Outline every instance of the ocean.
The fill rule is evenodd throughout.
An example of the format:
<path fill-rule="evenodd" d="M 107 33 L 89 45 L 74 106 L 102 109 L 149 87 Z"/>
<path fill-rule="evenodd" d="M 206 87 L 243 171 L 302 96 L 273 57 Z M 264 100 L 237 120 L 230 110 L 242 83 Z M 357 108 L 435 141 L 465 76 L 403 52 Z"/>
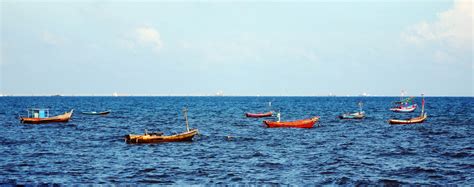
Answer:
<path fill-rule="evenodd" d="M 389 112 L 392 102 L 400 99 L 395 97 L 66 97 L 0 97 L 0 128 L 4 134 L 0 138 L 0 185 L 31 184 L 112 184 L 205 185 L 209 184 L 358 185 L 370 184 L 387 185 L 409 184 L 424 185 L 474 185 L 474 132 L 473 117 L 474 99 L 470 97 L 425 97 L 428 120 L 421 124 L 402 126 L 388 125 L 389 118 L 407 118 L 420 115 L 421 106 L 413 113 L 404 114 Z M 199 129 L 200 133 L 192 142 L 147 144 L 126 144 L 123 137 L 128 134 L 142 134 L 146 131 L 161 131 L 167 134 L 185 132 L 185 124 L 182 111 L 185 106 L 188 110 L 190 127 Z M 269 101 L 272 110 L 280 111 L 282 120 L 294 120 L 320 116 L 320 121 L 313 129 L 266 128 L 260 119 L 245 118 L 244 112 L 265 112 L 270 110 Z M 33 107 L 49 108 L 52 116 L 74 109 L 72 119 L 67 123 L 58 123 L 33 125 L 20 123 L 17 117 L 27 115 L 26 109 Z M 341 114 L 358 110 L 357 102 L 363 102 L 367 118 L 360 120 L 341 120 L 336 117 Z M 111 110 L 111 114 L 104 116 L 83 115 L 79 112 Z M 414 100 L 421 105 L 420 97 Z"/>

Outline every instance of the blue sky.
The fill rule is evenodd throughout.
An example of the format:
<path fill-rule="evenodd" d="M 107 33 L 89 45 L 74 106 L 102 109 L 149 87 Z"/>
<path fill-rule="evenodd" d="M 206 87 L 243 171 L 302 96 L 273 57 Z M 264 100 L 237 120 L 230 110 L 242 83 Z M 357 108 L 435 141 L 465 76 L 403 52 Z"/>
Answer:
<path fill-rule="evenodd" d="M 330 93 L 338 95 L 357 95 L 363 93 L 374 95 L 399 95 L 402 89 L 413 95 L 424 93 L 428 95 L 473 96 L 473 13 L 471 1 L 402 1 L 306 2 L 178 2 L 76 2 L 72 3 L 15 1 L 1 1 L 1 29 L 0 94 L 27 95 L 48 95 L 57 93 L 67 95 L 110 95 L 114 93 L 137 95 L 207 95 L 221 91 L 226 95 L 326 95 Z"/>

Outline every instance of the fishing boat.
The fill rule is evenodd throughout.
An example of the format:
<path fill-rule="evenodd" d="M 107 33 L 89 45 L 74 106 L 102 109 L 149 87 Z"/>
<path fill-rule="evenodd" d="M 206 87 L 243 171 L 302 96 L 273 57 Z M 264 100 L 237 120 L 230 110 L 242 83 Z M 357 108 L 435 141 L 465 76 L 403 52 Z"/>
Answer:
<path fill-rule="evenodd" d="M 261 113 L 245 113 L 246 117 L 253 118 L 258 118 L 267 117 L 271 117 L 273 114 L 273 112 L 269 111 L 271 112 Z"/>
<path fill-rule="evenodd" d="M 189 127 L 187 115 L 187 110 L 185 109 L 183 110 L 186 123 L 186 130 L 185 132 L 173 135 L 166 136 L 164 133 L 160 132 L 152 133 L 148 133 L 145 129 L 145 134 L 141 135 L 137 135 L 131 134 L 125 136 L 125 141 L 132 144 L 139 143 L 137 144 L 144 143 L 152 143 L 171 142 L 175 142 L 192 141 L 193 137 L 197 134 L 199 133 L 197 129 L 189 129 Z"/>
<path fill-rule="evenodd" d="M 425 101 L 422 93 L 422 108 L 421 115 L 418 117 L 407 119 L 390 119 L 389 122 L 390 124 L 395 125 L 402 125 L 411 124 L 420 123 L 424 122 L 427 118 L 428 117 L 426 112 L 424 112 L 424 107 Z"/>
<path fill-rule="evenodd" d="M 426 113 L 421 116 L 413 118 L 403 120 L 399 119 L 390 119 L 389 122 L 390 124 L 395 125 L 404 125 L 409 124 L 420 123 L 424 122 L 427 118 L 427 114 Z"/>
<path fill-rule="evenodd" d="M 192 129 L 190 130 L 179 134 L 167 136 L 160 132 L 158 133 L 146 133 L 146 131 L 144 135 L 134 135 L 132 134 L 126 135 L 125 139 L 127 143 L 150 143 L 171 142 L 177 142 L 188 141 L 192 141 L 192 139 L 197 133 L 198 135 L 198 129 Z"/>
<path fill-rule="evenodd" d="M 338 117 L 341 119 L 363 119 L 365 116 L 365 112 L 357 112 L 353 113 L 349 113 L 343 114 Z"/>
<path fill-rule="evenodd" d="M 273 116 L 273 110 L 272 112 L 271 102 L 268 102 L 268 110 L 270 110 L 269 112 L 263 113 L 245 113 L 245 116 L 249 118 L 258 118 L 269 117 Z"/>
<path fill-rule="evenodd" d="M 73 113 L 73 109 L 69 112 L 65 112 L 64 114 L 51 117 L 49 117 L 49 109 L 32 108 L 28 110 L 28 117 L 20 117 L 20 121 L 23 123 L 34 124 L 46 123 L 59 122 L 68 122 L 71 117 Z"/>
<path fill-rule="evenodd" d="M 339 116 L 340 119 L 363 119 L 365 117 L 365 113 L 366 112 L 362 111 L 362 102 L 359 102 L 359 110 L 358 112 L 350 113 L 346 113 Z"/>
<path fill-rule="evenodd" d="M 280 113 L 277 114 L 278 120 L 279 121 L 274 121 L 266 120 L 262 122 L 269 128 L 309 128 L 313 128 L 314 124 L 320 119 L 319 117 L 315 117 L 308 119 L 299 120 L 293 121 L 280 121 Z"/>
<path fill-rule="evenodd" d="M 97 111 L 85 112 L 81 112 L 82 114 L 89 115 L 106 115 L 110 113 L 111 112 L 109 109 L 108 111 L 96 112 Z"/>
<path fill-rule="evenodd" d="M 417 104 L 413 103 L 413 101 L 414 97 L 410 97 L 406 98 L 403 97 L 406 92 L 402 90 L 400 101 L 398 101 L 394 102 L 395 106 L 389 109 L 394 112 L 405 113 L 409 113 L 415 111 L 417 107 Z"/>
<path fill-rule="evenodd" d="M 404 113 L 408 113 L 412 112 L 416 110 L 417 106 L 416 104 L 414 104 L 406 106 L 400 105 L 389 109 L 394 112 Z"/>

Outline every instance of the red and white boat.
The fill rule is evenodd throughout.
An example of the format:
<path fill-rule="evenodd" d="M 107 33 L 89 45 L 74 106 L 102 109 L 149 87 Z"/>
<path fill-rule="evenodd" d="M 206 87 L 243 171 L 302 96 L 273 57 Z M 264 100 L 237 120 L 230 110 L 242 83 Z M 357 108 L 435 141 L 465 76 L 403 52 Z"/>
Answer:
<path fill-rule="evenodd" d="M 395 107 L 389 109 L 394 112 L 406 113 L 413 112 L 415 109 L 416 111 L 417 105 L 415 104 L 407 106 L 402 106 L 402 105 Z"/>
<path fill-rule="evenodd" d="M 406 93 L 406 91 L 402 90 L 401 94 L 400 101 L 398 101 L 394 102 L 395 106 L 389 109 L 394 112 L 404 113 L 408 113 L 412 112 L 416 110 L 417 106 L 413 101 L 414 97 L 410 97 L 404 98 L 404 96 Z"/>

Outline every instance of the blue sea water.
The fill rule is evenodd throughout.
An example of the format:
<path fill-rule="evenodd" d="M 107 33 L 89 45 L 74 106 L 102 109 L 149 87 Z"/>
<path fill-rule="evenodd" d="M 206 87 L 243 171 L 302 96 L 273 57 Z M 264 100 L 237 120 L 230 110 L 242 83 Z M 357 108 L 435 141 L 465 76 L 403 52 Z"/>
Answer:
<path fill-rule="evenodd" d="M 393 126 L 386 123 L 389 118 L 406 118 L 419 115 L 420 108 L 413 113 L 405 114 L 392 113 L 388 109 L 397 98 L 383 97 L 0 97 L 0 128 L 3 136 L 0 136 L 0 184 L 169 184 L 173 185 L 192 184 L 293 184 L 300 185 L 311 184 L 332 185 L 385 184 L 474 185 L 474 135 L 473 117 L 474 99 L 470 97 L 426 97 L 426 108 L 429 118 L 425 123 L 405 126 Z M 168 134 L 183 132 L 185 128 L 182 108 L 187 106 L 190 126 L 199 129 L 200 133 L 192 142 L 137 145 L 124 143 L 123 136 L 130 133 L 141 134 L 146 129 L 150 131 L 162 131 Z M 272 102 L 273 109 L 282 113 L 282 120 L 292 120 L 320 116 L 319 126 L 309 129 L 266 128 L 260 119 L 244 118 L 244 112 L 268 112 L 268 102 Z M 26 109 L 31 107 L 49 107 L 51 114 L 60 114 L 75 108 L 71 122 L 39 125 L 20 124 L 18 115 L 26 115 Z M 363 101 L 367 118 L 363 120 L 341 120 L 336 118 L 339 114 L 358 110 L 358 101 Z M 81 111 L 109 110 L 113 112 L 106 116 L 81 115 Z M 415 100 L 420 105 L 420 97 Z"/>

